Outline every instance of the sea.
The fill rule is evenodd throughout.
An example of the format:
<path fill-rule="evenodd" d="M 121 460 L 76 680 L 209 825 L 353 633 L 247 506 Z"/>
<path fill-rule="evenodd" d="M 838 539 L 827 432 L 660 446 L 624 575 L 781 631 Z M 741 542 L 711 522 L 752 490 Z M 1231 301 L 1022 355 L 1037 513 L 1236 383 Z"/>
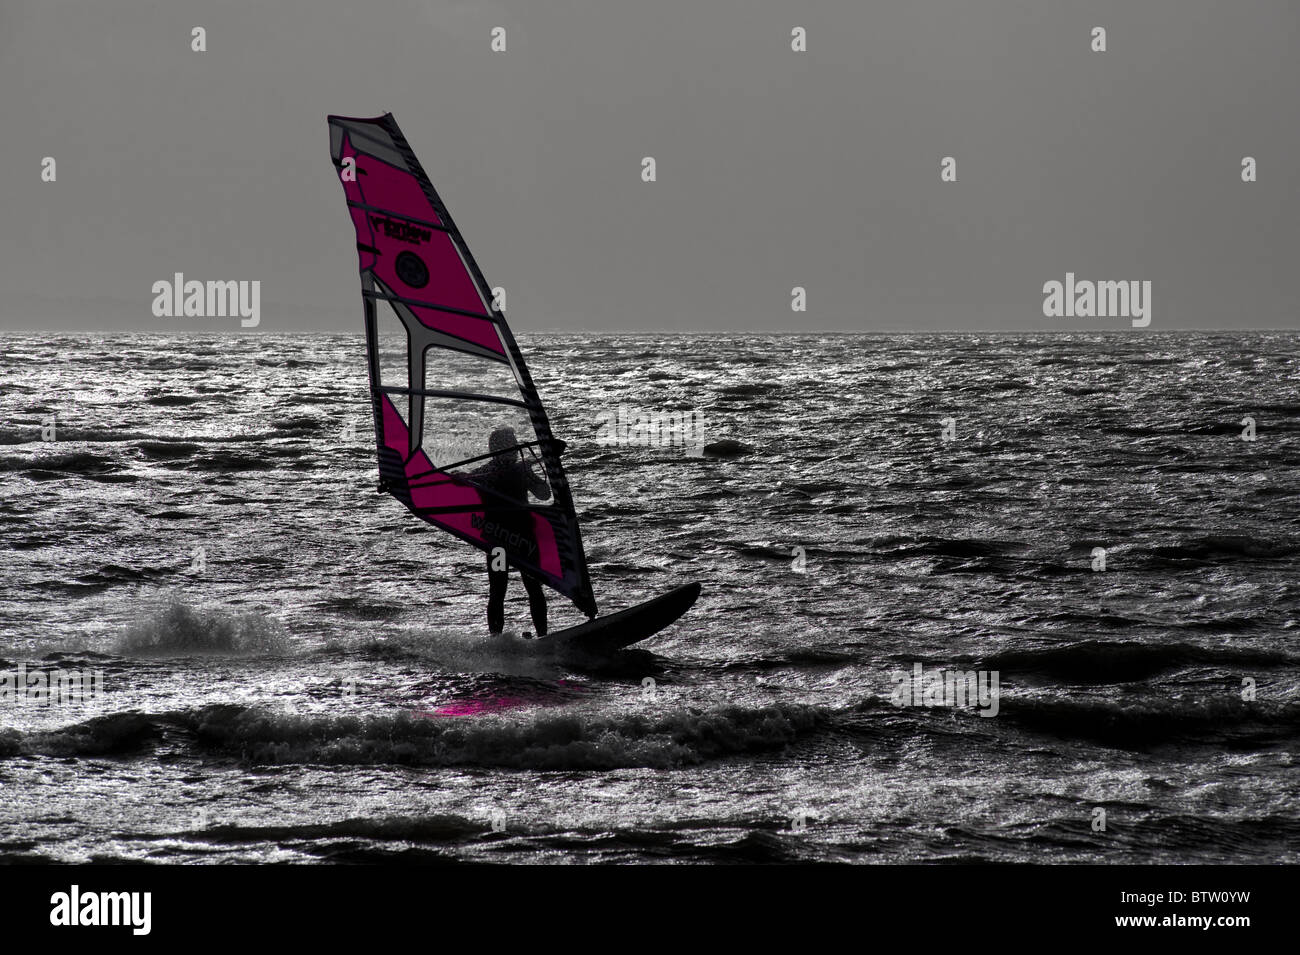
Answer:
<path fill-rule="evenodd" d="M 1059 334 L 535 334 L 519 340 L 559 437 L 602 614 L 698 580 L 700 602 L 674 626 L 619 655 L 574 663 L 517 634 L 532 626 L 517 578 L 508 593 L 508 635 L 488 635 L 483 555 L 415 518 L 377 485 L 363 340 L 357 335 L 3 334 L 0 351 L 0 862 L 291 863 L 1300 863 L 1300 338 L 1290 332 Z M 630 415 L 696 415 L 706 446 L 601 440 L 601 422 L 622 408 Z M 553 629 L 584 619 L 560 594 L 550 595 Z"/>

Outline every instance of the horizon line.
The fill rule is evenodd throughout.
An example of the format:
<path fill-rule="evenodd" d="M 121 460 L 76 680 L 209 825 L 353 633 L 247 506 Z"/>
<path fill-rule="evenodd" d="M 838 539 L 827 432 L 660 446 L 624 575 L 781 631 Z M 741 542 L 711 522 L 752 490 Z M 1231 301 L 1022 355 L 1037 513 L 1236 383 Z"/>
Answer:
<path fill-rule="evenodd" d="M 961 329 L 947 328 L 925 329 L 760 329 L 751 328 L 689 330 L 671 329 L 629 330 L 613 329 L 567 329 L 561 328 L 511 329 L 517 335 L 541 334 L 598 335 L 661 335 L 704 336 L 744 334 L 805 336 L 814 335 L 965 335 L 978 334 L 1055 335 L 1099 334 L 1145 336 L 1164 334 L 1205 334 L 1267 332 L 1282 332 L 1300 334 L 1300 327 L 1251 326 L 1231 328 L 1214 327 L 1210 328 L 1127 329 L 1123 328 L 1065 329 L 1019 329 L 997 328 Z M 140 329 L 80 329 L 12 328 L 0 330 L 0 335 L 20 334 L 39 335 L 138 335 L 224 337 L 289 336 L 344 336 L 364 338 L 364 330 L 272 330 L 252 329 L 203 330 L 181 328 L 171 331 Z"/>

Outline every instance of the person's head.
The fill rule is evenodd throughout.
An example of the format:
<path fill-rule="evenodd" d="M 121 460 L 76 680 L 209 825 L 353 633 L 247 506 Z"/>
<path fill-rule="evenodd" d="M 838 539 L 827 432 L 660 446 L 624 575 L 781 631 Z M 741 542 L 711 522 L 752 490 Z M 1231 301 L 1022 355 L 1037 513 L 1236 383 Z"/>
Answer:
<path fill-rule="evenodd" d="M 510 449 L 518 445 L 518 441 L 514 429 L 508 426 L 499 426 L 492 431 L 489 438 L 489 451 L 494 454 Z"/>

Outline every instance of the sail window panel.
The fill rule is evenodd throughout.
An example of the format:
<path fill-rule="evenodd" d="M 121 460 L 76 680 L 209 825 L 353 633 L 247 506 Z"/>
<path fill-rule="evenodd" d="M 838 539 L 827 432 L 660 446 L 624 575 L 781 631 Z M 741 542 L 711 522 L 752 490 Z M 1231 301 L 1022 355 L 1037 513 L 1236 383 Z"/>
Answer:
<path fill-rule="evenodd" d="M 409 388 L 409 336 L 405 326 L 387 302 L 376 302 L 377 355 L 381 387 Z M 403 396 L 392 395 L 394 406 L 401 412 L 408 412 L 407 402 Z M 409 412 L 402 415 L 409 427 Z"/>
<path fill-rule="evenodd" d="M 517 500 L 520 505 L 548 502 L 551 495 L 535 432 L 526 410 L 520 407 L 481 401 L 422 396 L 414 400 L 420 403 L 423 422 L 421 447 L 433 467 L 454 475 L 470 479 L 487 474 L 494 465 L 494 458 L 500 458 L 502 462 L 523 462 L 538 481 L 539 486 Z M 503 428 L 511 428 L 517 443 L 509 448 L 498 447 L 494 454 L 491 434 Z"/>
<path fill-rule="evenodd" d="M 428 389 L 461 392 L 517 401 L 522 401 L 522 394 L 513 372 L 507 363 L 478 357 L 461 351 L 435 346 L 425 350 L 425 372 L 424 387 Z"/>

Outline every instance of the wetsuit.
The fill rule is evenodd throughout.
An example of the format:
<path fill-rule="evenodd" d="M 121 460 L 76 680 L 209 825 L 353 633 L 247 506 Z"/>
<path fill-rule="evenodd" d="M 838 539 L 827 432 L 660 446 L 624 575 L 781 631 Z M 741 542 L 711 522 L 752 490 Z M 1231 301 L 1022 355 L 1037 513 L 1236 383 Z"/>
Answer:
<path fill-rule="evenodd" d="M 499 454 L 486 465 L 472 473 L 473 481 L 514 502 L 527 502 L 529 492 L 541 501 L 551 498 L 550 486 L 545 479 L 537 476 L 518 454 Z M 536 560 L 536 542 L 532 526 L 532 514 L 524 510 L 495 510 L 490 504 L 485 510 L 484 539 L 494 548 L 499 546 L 512 553 Z M 500 633 L 504 628 L 504 602 L 509 577 L 508 570 L 493 570 L 493 554 L 489 551 L 486 558 L 489 576 L 488 622 L 491 633 Z M 529 599 L 530 611 L 538 637 L 547 633 L 547 603 L 541 583 L 521 570 L 520 574 Z"/>

